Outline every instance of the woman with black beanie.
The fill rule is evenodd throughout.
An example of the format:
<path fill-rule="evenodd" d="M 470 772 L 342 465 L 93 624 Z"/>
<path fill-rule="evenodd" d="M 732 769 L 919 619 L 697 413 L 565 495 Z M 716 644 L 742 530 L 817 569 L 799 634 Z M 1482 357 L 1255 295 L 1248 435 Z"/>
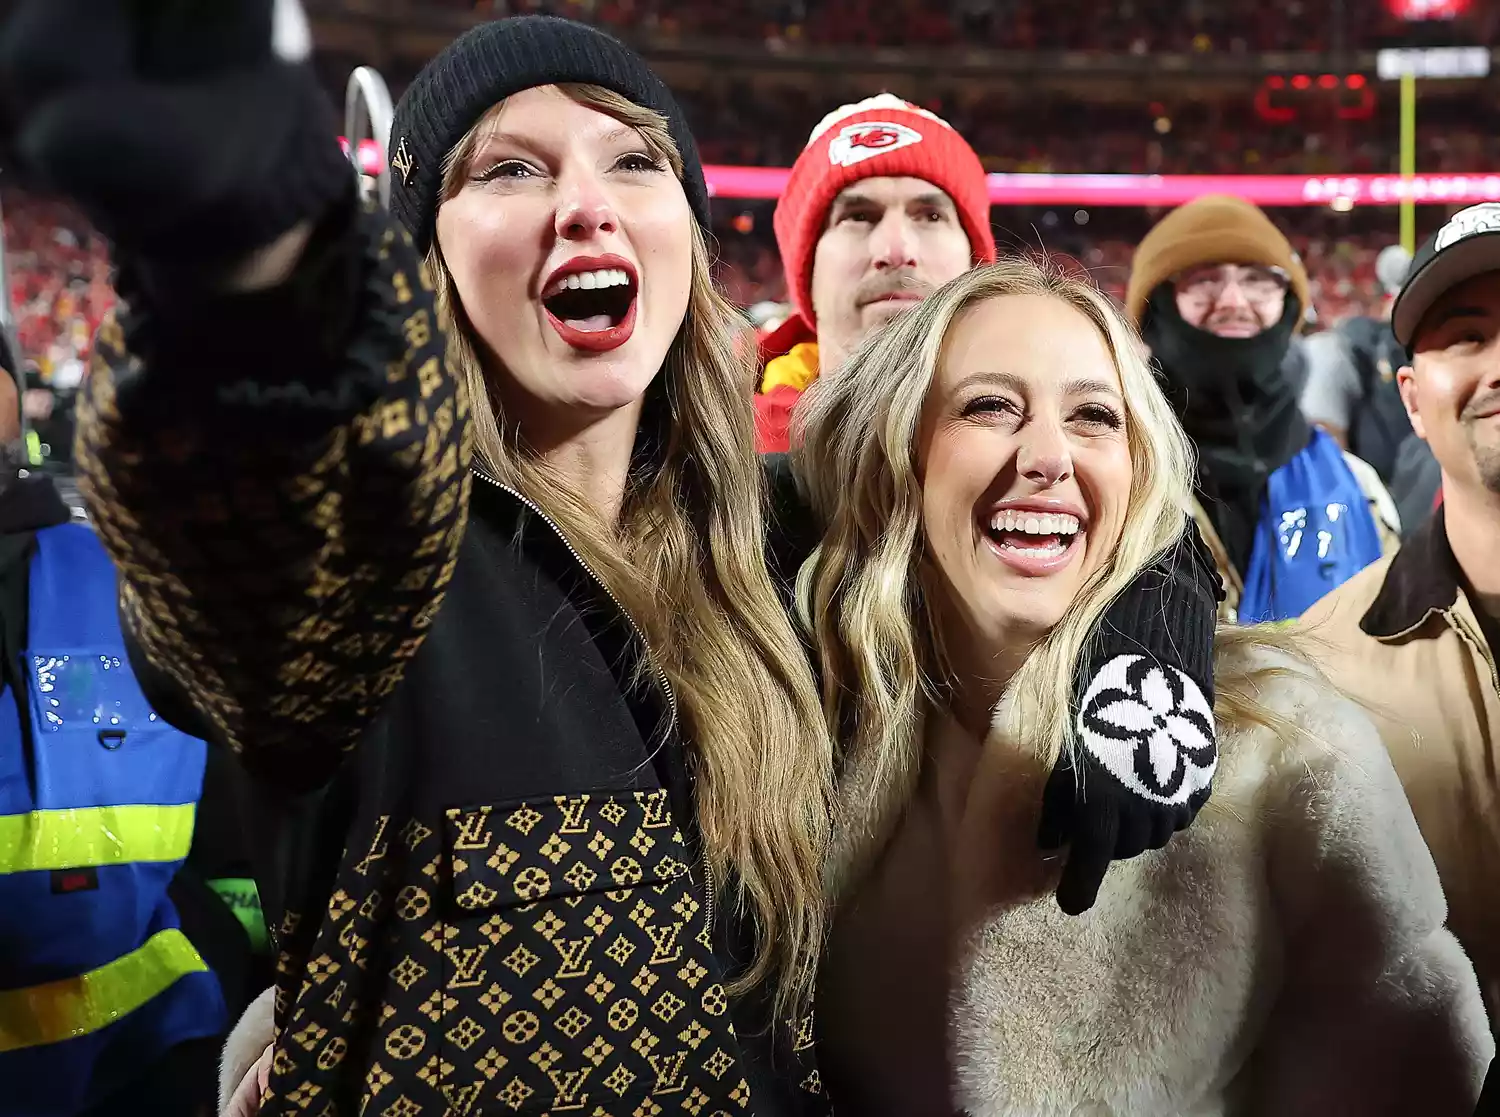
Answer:
<path fill-rule="evenodd" d="M 80 421 L 79 462 L 100 532 L 122 571 L 122 609 L 142 683 L 163 716 L 240 753 L 270 832 L 259 874 L 281 957 L 264 1113 L 790 1112 L 824 1107 L 806 1007 L 821 944 L 832 756 L 808 662 L 767 568 L 763 478 L 755 460 L 746 375 L 732 354 L 729 309 L 708 280 L 708 194 L 690 133 L 671 94 L 633 51 L 582 24 L 532 17 L 476 26 L 429 64 L 400 101 L 390 142 L 395 223 L 363 210 L 305 63 L 306 33 L 290 4 L 243 0 L 184 10 L 52 1 L 24 5 L 4 36 L 3 68 L 16 82 L 18 162 L 46 186 L 79 201 L 115 246 L 122 308 L 101 333 Z M 1088 904 L 1110 860 L 1162 842 L 1196 810 L 1134 798 L 1102 773 L 1064 771 L 1049 798 L 1050 832 L 1071 843 L 1069 907 Z"/>

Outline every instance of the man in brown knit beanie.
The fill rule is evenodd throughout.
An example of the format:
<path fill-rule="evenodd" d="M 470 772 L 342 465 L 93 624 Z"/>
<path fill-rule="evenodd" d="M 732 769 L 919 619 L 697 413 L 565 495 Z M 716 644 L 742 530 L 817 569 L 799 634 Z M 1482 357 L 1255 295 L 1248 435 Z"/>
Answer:
<path fill-rule="evenodd" d="M 1143 240 L 1134 259 L 1126 303 L 1164 377 L 1164 385 L 1199 455 L 1197 517 L 1229 591 L 1225 612 L 1244 623 L 1290 619 L 1397 544 L 1399 526 L 1395 509 L 1374 471 L 1306 422 L 1298 407 L 1298 388 L 1285 376 L 1285 359 L 1310 300 L 1306 271 L 1286 238 L 1260 209 L 1236 196 L 1204 196 L 1169 213 Z"/>

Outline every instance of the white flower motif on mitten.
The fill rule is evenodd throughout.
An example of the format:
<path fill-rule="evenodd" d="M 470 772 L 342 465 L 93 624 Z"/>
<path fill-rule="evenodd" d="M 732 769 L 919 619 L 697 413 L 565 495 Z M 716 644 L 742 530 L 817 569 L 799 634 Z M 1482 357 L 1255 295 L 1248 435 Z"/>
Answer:
<path fill-rule="evenodd" d="M 1168 805 L 1183 805 L 1209 787 L 1217 762 L 1213 713 L 1199 686 L 1179 669 L 1142 655 L 1117 655 L 1105 664 L 1090 683 L 1081 704 L 1077 725 L 1079 744 L 1128 790 L 1149 800 Z"/>

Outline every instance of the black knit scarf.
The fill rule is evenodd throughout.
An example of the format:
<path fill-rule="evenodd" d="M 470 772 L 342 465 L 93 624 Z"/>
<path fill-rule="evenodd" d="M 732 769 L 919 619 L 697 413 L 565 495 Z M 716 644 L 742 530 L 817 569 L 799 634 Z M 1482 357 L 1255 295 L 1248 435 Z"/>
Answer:
<path fill-rule="evenodd" d="M 1312 433 L 1300 410 L 1296 390 L 1284 376 L 1283 363 L 1301 312 L 1296 299 L 1290 297 L 1281 321 L 1251 338 L 1223 338 L 1187 324 L 1178 313 L 1170 286 L 1163 285 L 1150 298 L 1143 335 L 1161 369 L 1165 389 L 1198 453 L 1198 492 L 1237 571 L 1245 573 L 1268 477 L 1307 446 Z"/>

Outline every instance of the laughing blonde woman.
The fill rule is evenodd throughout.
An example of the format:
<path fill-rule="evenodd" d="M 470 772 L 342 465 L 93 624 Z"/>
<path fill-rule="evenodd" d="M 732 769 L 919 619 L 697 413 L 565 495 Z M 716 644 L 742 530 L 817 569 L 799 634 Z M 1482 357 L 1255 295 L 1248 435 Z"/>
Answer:
<path fill-rule="evenodd" d="M 844 731 L 841 809 L 831 876 L 836 912 L 818 997 L 824 1075 L 844 1114 L 1118 1115 L 1470 1114 L 1493 1047 L 1471 967 L 1448 930 L 1438 878 L 1380 741 L 1359 708 L 1324 686 L 1287 637 L 1252 628 L 1218 633 L 1213 711 L 1183 673 L 1139 659 L 1075 696 L 1066 685 L 1109 601 L 1160 553 L 1176 547 L 1190 492 L 1189 447 L 1122 318 L 1094 288 L 1029 262 L 1010 261 L 958 278 L 815 386 L 801 416 L 804 444 L 795 464 L 826 533 L 799 580 L 800 606 L 815 635 L 829 725 Z M 1059 865 L 1034 847 L 1040 791 L 1059 754 L 1088 755 L 1143 791 L 1161 793 L 1198 777 L 1195 748 L 1217 720 L 1221 752 L 1212 801 L 1184 836 L 1111 870 L 1091 911 L 1069 919 L 1049 899 Z"/>

